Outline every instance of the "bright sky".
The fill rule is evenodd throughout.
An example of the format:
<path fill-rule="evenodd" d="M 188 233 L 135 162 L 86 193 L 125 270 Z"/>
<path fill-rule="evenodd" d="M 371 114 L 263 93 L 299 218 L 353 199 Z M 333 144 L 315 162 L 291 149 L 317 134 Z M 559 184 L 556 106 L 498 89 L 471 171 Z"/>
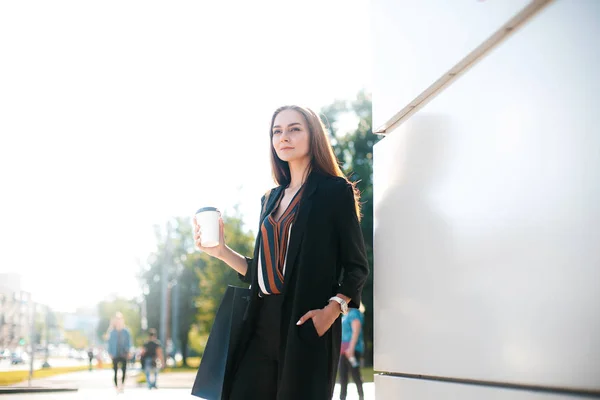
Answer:
<path fill-rule="evenodd" d="M 63 311 L 94 304 L 112 293 L 130 296 L 140 293 L 135 275 L 154 245 L 153 224 L 165 222 L 170 216 L 190 215 L 201 206 L 213 204 L 227 212 L 237 202 L 251 229 L 257 224 L 260 196 L 272 185 L 268 156 L 268 129 L 272 111 L 282 104 L 299 103 L 318 109 L 336 99 L 350 99 L 362 88 L 370 88 L 370 12 L 367 0 L 241 1 L 22 1 L 0 2 L 0 272 L 22 273 L 25 289 L 33 292 L 34 299 Z"/>

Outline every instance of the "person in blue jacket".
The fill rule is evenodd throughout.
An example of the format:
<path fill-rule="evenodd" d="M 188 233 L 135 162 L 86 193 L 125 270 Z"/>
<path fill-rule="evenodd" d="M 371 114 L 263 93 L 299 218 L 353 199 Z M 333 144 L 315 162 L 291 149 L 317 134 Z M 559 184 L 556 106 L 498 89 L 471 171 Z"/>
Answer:
<path fill-rule="evenodd" d="M 108 352 L 112 359 L 114 374 L 114 384 L 117 392 L 123 392 L 126 373 L 127 361 L 130 355 L 131 337 L 129 329 L 125 326 L 125 322 L 122 313 L 117 312 L 107 333 L 108 337 Z M 120 386 L 118 382 L 118 376 L 119 363 L 121 365 L 122 373 Z"/>
<path fill-rule="evenodd" d="M 364 400 L 363 386 L 363 382 L 360 369 L 360 360 L 362 355 L 364 355 L 364 342 L 363 333 L 364 315 L 363 317 L 364 307 L 361 302 L 359 309 L 351 309 L 347 314 L 342 317 L 342 337 L 341 354 L 339 368 L 339 376 L 341 389 L 340 394 L 340 400 L 346 400 L 347 393 L 348 377 L 350 372 L 356 385 L 358 394 L 360 400 Z"/>

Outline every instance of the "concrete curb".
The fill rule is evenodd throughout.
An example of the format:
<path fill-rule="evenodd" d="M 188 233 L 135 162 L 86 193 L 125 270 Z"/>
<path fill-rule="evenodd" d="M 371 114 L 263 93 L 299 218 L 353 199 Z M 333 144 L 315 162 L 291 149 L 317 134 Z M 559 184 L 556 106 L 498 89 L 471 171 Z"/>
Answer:
<path fill-rule="evenodd" d="M 74 392 L 78 391 L 78 388 L 70 387 L 0 387 L 0 396 L 6 394 L 12 394 L 35 393 L 45 393 L 68 392 Z"/>

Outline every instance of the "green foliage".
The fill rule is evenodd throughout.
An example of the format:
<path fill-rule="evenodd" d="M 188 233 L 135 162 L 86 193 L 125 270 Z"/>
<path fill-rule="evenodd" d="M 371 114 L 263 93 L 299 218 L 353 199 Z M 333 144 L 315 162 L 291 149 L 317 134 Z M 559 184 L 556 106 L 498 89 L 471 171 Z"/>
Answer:
<path fill-rule="evenodd" d="M 162 270 L 166 268 L 169 308 L 167 312 L 167 320 L 170 331 L 172 327 L 173 312 L 177 312 L 177 323 L 178 337 L 173 339 L 177 340 L 180 344 L 185 364 L 187 351 L 189 329 L 195 319 L 196 311 L 196 303 L 195 299 L 199 290 L 197 267 L 201 264 L 198 253 L 194 247 L 191 222 L 190 218 L 177 217 L 170 220 L 163 227 L 155 225 L 155 232 L 157 248 L 148 258 L 148 266 L 141 271 L 140 279 L 144 286 L 148 327 L 159 330 L 160 326 L 162 293 Z M 179 304 L 177 310 L 173 310 L 173 304 Z M 177 294 L 179 298 L 176 303 L 174 298 Z"/>
<path fill-rule="evenodd" d="M 197 354 L 202 355 L 205 348 L 208 337 L 208 334 L 204 333 L 200 333 L 200 331 L 197 324 L 193 324 L 190 330 L 188 335 L 189 341 L 189 347 L 194 350 Z"/>
<path fill-rule="evenodd" d="M 198 338 L 205 336 L 210 330 L 218 306 L 228 284 L 242 284 L 233 270 L 224 263 L 196 250 L 193 241 L 191 218 L 174 218 L 163 227 L 155 227 L 157 250 L 150 255 L 147 268 L 142 271 L 140 278 L 145 287 L 148 327 L 159 329 L 160 323 L 162 285 L 161 280 L 163 266 L 167 269 L 170 303 L 174 301 L 173 296 L 175 284 L 179 289 L 178 326 L 178 339 L 183 357 L 183 364 L 187 365 L 187 351 L 189 344 L 197 352 L 202 352 L 205 342 Z M 253 235 L 243 229 L 242 217 L 237 213 L 232 216 L 224 215 L 226 244 L 242 254 L 251 254 L 253 246 Z M 168 309 L 168 323 L 171 328 L 173 309 Z M 196 329 L 191 333 L 192 325 Z"/>
<path fill-rule="evenodd" d="M 380 138 L 372 134 L 372 103 L 370 94 L 361 91 L 353 102 L 336 101 L 328 106 L 324 107 L 321 111 L 329 122 L 330 139 L 342 168 L 351 181 L 356 182 L 361 194 L 361 205 L 362 215 L 361 226 L 365 242 L 371 273 L 363 290 L 363 302 L 366 307 L 364 332 L 367 349 L 365 359 L 368 364 L 372 363 L 373 335 L 373 218 L 373 147 Z M 338 123 L 346 114 L 350 114 L 357 119 L 356 127 L 348 132 L 339 132 Z"/>
<path fill-rule="evenodd" d="M 70 346 L 75 349 L 83 349 L 88 347 L 88 339 L 84 332 L 77 330 L 70 330 L 64 332 L 65 342 Z"/>
<path fill-rule="evenodd" d="M 210 332 L 215 314 L 226 289 L 228 285 L 242 286 L 245 284 L 239 280 L 236 272 L 221 261 L 205 254 L 201 254 L 198 272 L 200 291 L 197 301 L 198 310 L 197 317 L 198 327 L 200 334 Z M 251 256 L 253 252 L 254 242 L 254 235 L 250 232 L 244 230 L 241 216 L 238 214 L 224 217 L 225 229 L 225 243 L 239 253 L 243 255 Z"/>
<path fill-rule="evenodd" d="M 97 329 L 97 335 L 99 339 L 104 339 L 110 325 L 110 322 L 117 312 L 121 312 L 123 314 L 126 327 L 129 329 L 132 336 L 132 342 L 135 343 L 140 333 L 141 319 L 139 305 L 135 300 L 117 297 L 111 300 L 98 303 L 98 309 L 99 321 Z"/>

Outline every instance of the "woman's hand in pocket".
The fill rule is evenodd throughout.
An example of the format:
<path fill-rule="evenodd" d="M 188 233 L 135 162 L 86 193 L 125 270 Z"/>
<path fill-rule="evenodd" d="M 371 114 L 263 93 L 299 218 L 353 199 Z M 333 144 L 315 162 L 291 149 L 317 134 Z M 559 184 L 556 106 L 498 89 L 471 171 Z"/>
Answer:
<path fill-rule="evenodd" d="M 340 314 L 339 305 L 330 303 L 329 305 L 322 309 L 312 310 L 303 315 L 297 323 L 297 325 L 303 325 L 307 320 L 312 319 L 313 324 L 317 333 L 320 338 L 328 331 Z"/>

